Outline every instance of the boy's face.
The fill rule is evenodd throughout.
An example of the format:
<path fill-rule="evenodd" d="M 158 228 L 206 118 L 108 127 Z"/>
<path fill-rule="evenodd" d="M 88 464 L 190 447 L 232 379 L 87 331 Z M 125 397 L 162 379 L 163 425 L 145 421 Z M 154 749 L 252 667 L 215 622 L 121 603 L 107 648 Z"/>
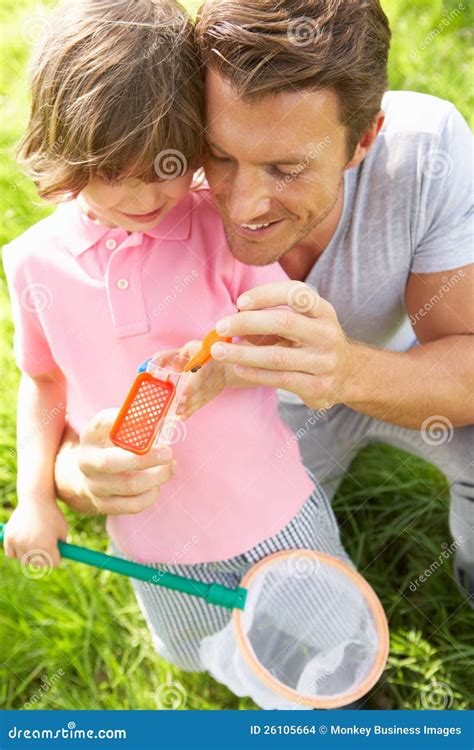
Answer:
<path fill-rule="evenodd" d="M 186 174 L 172 179 L 166 179 L 151 183 L 146 183 L 136 179 L 128 178 L 114 183 L 108 182 L 97 176 L 91 179 L 88 185 L 80 194 L 79 199 L 100 222 L 109 226 L 117 226 L 129 231 L 145 231 L 152 228 L 162 220 L 169 212 L 186 194 L 190 188 L 193 174 L 190 169 Z"/>

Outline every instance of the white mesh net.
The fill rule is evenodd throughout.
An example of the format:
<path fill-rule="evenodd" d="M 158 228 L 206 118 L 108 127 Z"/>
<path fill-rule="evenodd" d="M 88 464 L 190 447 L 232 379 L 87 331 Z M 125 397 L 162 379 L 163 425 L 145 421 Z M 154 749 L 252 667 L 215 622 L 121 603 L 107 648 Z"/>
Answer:
<path fill-rule="evenodd" d="M 349 567 L 331 558 L 308 551 L 305 558 L 299 553 L 279 554 L 270 558 L 249 577 L 247 602 L 243 612 L 236 612 L 224 630 L 204 640 L 201 647 L 201 662 L 212 675 L 239 696 L 249 696 L 263 709 L 301 709 L 343 706 L 366 693 L 379 677 L 386 660 L 387 628 L 381 605 L 367 583 Z"/>

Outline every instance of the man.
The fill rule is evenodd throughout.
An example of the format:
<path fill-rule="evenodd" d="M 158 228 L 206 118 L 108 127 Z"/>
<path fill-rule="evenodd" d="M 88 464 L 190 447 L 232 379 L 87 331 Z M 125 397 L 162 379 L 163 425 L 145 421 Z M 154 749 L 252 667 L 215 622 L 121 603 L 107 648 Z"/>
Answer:
<path fill-rule="evenodd" d="M 279 342 L 260 346 L 243 343 L 213 347 L 213 357 L 235 365 L 237 374 L 251 383 L 283 388 L 282 413 L 297 434 L 305 463 L 332 492 L 359 447 L 370 441 L 388 442 L 421 456 L 440 467 L 451 484 L 450 526 L 457 548 L 455 571 L 459 584 L 472 593 L 474 582 L 474 483 L 471 458 L 474 432 L 472 309 L 473 274 L 471 185 L 468 158 L 472 148 L 469 129 L 453 105 L 430 96 L 400 92 L 385 94 L 390 30 L 379 2 L 268 0 L 208 0 L 200 11 L 196 36 L 207 71 L 209 161 L 205 172 L 225 224 L 230 248 L 239 260 L 255 266 L 279 261 L 293 282 L 263 287 L 241 297 L 239 314 L 220 322 L 220 333 L 242 337 L 273 333 Z M 102 512 L 107 506 L 107 478 L 97 470 L 98 445 L 107 437 L 107 418 L 99 416 L 92 430 L 85 432 L 80 453 L 68 440 L 57 464 L 58 493 L 79 507 L 79 487 L 102 484 L 94 503 Z M 63 477 L 72 465 L 77 485 Z"/>

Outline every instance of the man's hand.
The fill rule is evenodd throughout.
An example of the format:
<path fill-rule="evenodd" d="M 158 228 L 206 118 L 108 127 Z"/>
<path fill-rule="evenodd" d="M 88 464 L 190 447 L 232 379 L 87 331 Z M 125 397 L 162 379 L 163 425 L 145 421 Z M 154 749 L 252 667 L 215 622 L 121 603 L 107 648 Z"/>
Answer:
<path fill-rule="evenodd" d="M 55 478 L 58 496 L 73 509 L 83 512 L 112 515 L 125 514 L 136 514 L 153 504 L 158 498 L 160 486 L 169 480 L 175 472 L 171 447 L 153 447 L 148 454 L 141 456 L 114 446 L 109 439 L 109 434 L 118 412 L 115 408 L 102 411 L 91 420 L 82 433 L 79 440 L 70 428 L 66 433 L 56 461 Z"/>
<path fill-rule="evenodd" d="M 297 394 L 307 406 L 313 409 L 326 408 L 346 400 L 352 363 L 351 346 L 340 325 L 334 308 L 319 296 L 314 288 L 301 282 L 290 281 L 277 284 L 264 285 L 247 292 L 236 301 L 241 313 L 224 319 L 217 324 L 216 329 L 221 335 L 242 337 L 273 335 L 280 338 L 278 343 L 258 345 L 216 343 L 210 351 L 214 359 L 234 365 L 234 371 L 237 376 L 254 384 L 284 389 Z"/>

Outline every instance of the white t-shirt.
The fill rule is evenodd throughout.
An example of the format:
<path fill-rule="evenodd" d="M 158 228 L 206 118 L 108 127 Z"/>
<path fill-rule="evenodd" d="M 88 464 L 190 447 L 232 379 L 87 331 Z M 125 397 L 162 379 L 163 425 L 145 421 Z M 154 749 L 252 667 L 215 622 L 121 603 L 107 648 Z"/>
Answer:
<path fill-rule="evenodd" d="M 343 329 L 350 338 L 386 349 L 404 352 L 417 342 L 406 310 L 404 297 L 408 277 L 412 272 L 427 273 L 446 271 L 438 297 L 443 296 L 455 282 L 453 269 L 474 262 L 473 235 L 473 184 L 472 180 L 473 140 L 469 127 L 452 103 L 421 93 L 396 91 L 385 94 L 382 107 L 386 115 L 383 127 L 366 159 L 357 167 L 344 173 L 344 208 L 335 234 L 306 279 L 334 306 Z M 289 393 L 289 401 L 300 401 Z"/>

